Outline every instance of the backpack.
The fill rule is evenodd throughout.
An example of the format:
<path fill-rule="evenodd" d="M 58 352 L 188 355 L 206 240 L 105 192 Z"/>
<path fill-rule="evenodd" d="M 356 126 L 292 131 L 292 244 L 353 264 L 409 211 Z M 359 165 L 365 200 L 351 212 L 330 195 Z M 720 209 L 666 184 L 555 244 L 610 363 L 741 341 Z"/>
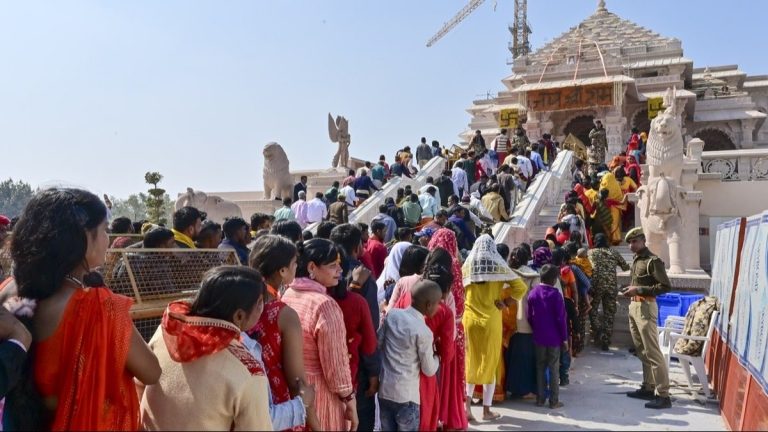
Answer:
<path fill-rule="evenodd" d="M 717 298 L 713 296 L 707 296 L 691 305 L 686 314 L 684 327 L 682 333 L 685 336 L 706 336 L 708 332 L 711 317 L 713 312 L 719 310 Z M 705 341 L 690 340 L 684 339 L 678 339 L 674 347 L 674 351 L 681 354 L 695 356 L 701 355 Z"/>

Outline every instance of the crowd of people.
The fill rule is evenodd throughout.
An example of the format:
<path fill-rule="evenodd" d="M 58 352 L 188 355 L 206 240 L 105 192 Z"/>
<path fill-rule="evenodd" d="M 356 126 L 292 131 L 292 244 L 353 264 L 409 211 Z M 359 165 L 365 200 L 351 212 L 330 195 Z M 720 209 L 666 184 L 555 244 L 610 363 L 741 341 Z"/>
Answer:
<path fill-rule="evenodd" d="M 365 168 L 307 202 L 305 177 L 274 215 L 255 213 L 249 221 L 230 217 L 221 226 L 192 206 L 175 211 L 171 228 L 116 217 L 109 225 L 106 205 L 92 193 L 76 189 L 48 189 L 35 195 L 14 227 L 10 242 L 14 271 L 0 286 L 5 308 L 0 308 L 0 334 L 3 365 L 0 388 L 5 399 L 3 427 L 13 429 L 170 430 L 466 430 L 474 420 L 473 399 L 480 400 L 483 420 L 498 419 L 492 403 L 508 398 L 529 399 L 538 406 L 563 407 L 558 388 L 569 385 L 569 369 L 590 338 L 604 350 L 609 349 L 617 298 L 616 269 L 630 267 L 612 247 L 622 238 L 622 211 L 627 211 L 625 195 L 634 181 L 625 173 L 640 170 L 628 160 L 611 171 L 604 164 L 576 161 L 572 189 L 546 238 L 510 247 L 496 242 L 483 226 L 508 219 L 525 187 L 553 162 L 559 146 L 548 135 L 532 145 L 520 127 L 510 139 L 504 129 L 488 148 L 479 132 L 456 163 L 417 191 L 405 188 L 381 206 L 370 224 L 349 224 L 350 196 L 361 196 L 357 187 L 380 187 L 389 176 L 401 174 L 394 165 L 409 166 L 413 158 L 406 146 L 389 168 L 382 158 L 371 180 Z M 108 290 L 98 269 L 105 265 L 107 248 L 233 248 L 241 266 L 216 266 L 204 274 L 194 298 L 169 302 L 159 326 L 147 344 L 131 322 L 131 299 Z M 661 373 L 654 363 L 636 397 L 648 398 L 648 387 L 657 384 L 657 397 L 666 397 Z M 414 156 L 421 166 L 440 150 L 423 139 Z M 632 298 L 660 294 L 665 287 L 629 289 Z M 308 223 L 319 223 L 314 234 L 306 230 Z M 635 229 L 626 240 L 640 238 Z M 107 232 L 118 235 L 110 245 Z"/>

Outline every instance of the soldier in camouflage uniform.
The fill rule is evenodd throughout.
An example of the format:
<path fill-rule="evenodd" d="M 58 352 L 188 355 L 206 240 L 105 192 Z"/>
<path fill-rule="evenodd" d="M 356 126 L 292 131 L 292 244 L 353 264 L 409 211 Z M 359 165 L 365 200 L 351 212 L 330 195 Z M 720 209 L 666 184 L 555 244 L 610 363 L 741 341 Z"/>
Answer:
<path fill-rule="evenodd" d="M 518 126 L 515 131 L 515 135 L 511 139 L 511 149 L 516 149 L 520 154 L 524 154 L 526 150 L 530 147 L 530 142 L 528 138 L 524 129 L 520 126 Z"/>
<path fill-rule="evenodd" d="M 608 149 L 607 138 L 607 134 L 600 120 L 595 121 L 595 127 L 590 131 L 589 136 L 590 141 L 587 149 L 589 168 L 589 173 L 591 174 L 597 171 L 598 166 L 605 163 L 606 153 Z"/>
<path fill-rule="evenodd" d="M 603 234 L 596 234 L 595 239 L 595 247 L 589 251 L 589 258 L 593 267 L 591 297 L 592 295 L 591 308 L 589 315 L 591 332 L 597 344 L 599 343 L 603 351 L 609 350 L 617 304 L 617 279 L 616 266 L 627 272 L 630 268 L 625 259 L 615 250 L 610 248 L 607 237 Z M 602 313 L 598 313 L 598 307 L 602 302 Z"/>

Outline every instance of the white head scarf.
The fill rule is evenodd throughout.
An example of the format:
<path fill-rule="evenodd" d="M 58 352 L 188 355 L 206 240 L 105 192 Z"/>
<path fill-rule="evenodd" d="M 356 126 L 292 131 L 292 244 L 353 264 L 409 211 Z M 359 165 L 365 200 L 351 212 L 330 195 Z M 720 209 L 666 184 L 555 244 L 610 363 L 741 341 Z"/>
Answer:
<path fill-rule="evenodd" d="M 474 283 L 500 281 L 511 281 L 520 278 L 507 264 L 501 255 L 498 253 L 494 239 L 489 234 L 484 234 L 477 239 L 470 254 L 462 267 L 463 282 L 464 286 Z"/>
<path fill-rule="evenodd" d="M 385 297 L 385 289 L 384 285 L 387 280 L 394 280 L 396 283 L 400 278 L 400 268 L 403 256 L 405 252 L 412 244 L 408 242 L 397 242 L 392 248 L 389 254 L 385 260 L 385 264 L 383 272 L 377 280 L 378 292 L 378 299 L 379 303 L 383 302 Z"/>

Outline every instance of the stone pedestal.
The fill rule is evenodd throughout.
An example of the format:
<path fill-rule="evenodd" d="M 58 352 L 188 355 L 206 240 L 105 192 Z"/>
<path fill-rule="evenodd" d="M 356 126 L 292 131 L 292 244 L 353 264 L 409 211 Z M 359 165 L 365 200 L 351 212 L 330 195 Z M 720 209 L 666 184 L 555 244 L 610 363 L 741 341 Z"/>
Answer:
<path fill-rule="evenodd" d="M 278 200 L 272 200 L 257 199 L 253 200 L 248 200 L 238 201 L 234 202 L 241 208 L 244 217 L 248 222 L 254 213 L 262 213 L 272 215 L 278 208 L 282 207 L 282 201 Z"/>
<path fill-rule="evenodd" d="M 340 184 L 348 174 L 348 170 L 345 168 L 333 168 L 316 173 L 314 176 L 309 177 L 308 182 L 308 188 L 307 199 L 310 199 L 314 197 L 315 193 L 320 192 L 325 193 L 332 185 L 334 181 L 339 181 Z"/>

